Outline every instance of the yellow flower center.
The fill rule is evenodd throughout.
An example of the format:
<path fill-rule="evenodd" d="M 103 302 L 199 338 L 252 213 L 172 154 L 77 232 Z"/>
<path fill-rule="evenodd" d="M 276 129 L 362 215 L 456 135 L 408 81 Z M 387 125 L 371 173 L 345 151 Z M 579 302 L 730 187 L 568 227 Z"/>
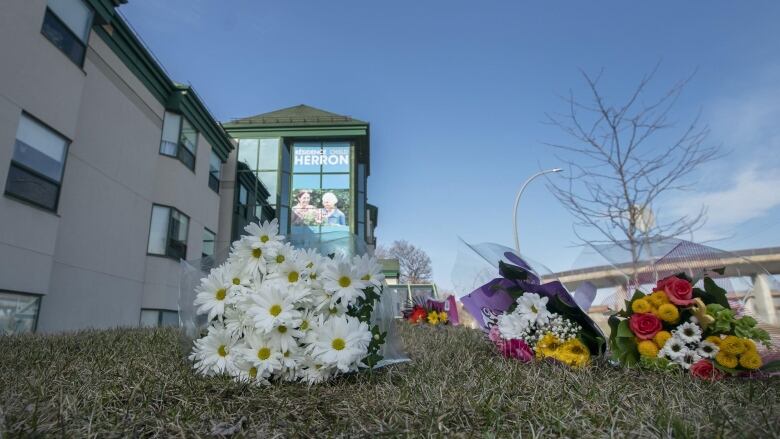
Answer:
<path fill-rule="evenodd" d="M 262 255 L 262 249 L 258 248 L 254 248 L 252 251 L 252 256 L 255 258 L 260 258 Z"/>
<path fill-rule="evenodd" d="M 285 351 L 283 355 L 285 358 L 289 358 L 290 353 L 289 351 Z"/>
<path fill-rule="evenodd" d="M 241 281 L 240 283 L 240 278 L 237 277 L 232 279 L 232 283 L 235 285 L 240 285 Z"/>
<path fill-rule="evenodd" d="M 330 315 L 334 315 L 338 313 L 338 310 L 334 307 L 328 310 Z"/>
<path fill-rule="evenodd" d="M 255 367 L 251 367 L 248 372 L 251 379 L 252 377 L 252 379 L 256 378 L 257 374 L 257 368 Z"/>
<path fill-rule="evenodd" d="M 263 244 L 264 243 L 268 242 L 270 238 L 269 237 L 268 235 L 264 235 L 260 237 L 260 240 Z"/>
<path fill-rule="evenodd" d="M 220 301 L 224 300 L 226 296 L 226 290 L 225 288 L 221 288 L 219 289 L 218 289 L 215 295 L 215 298 Z"/>
<path fill-rule="evenodd" d="M 283 263 L 285 261 L 285 257 L 281 254 L 276 256 L 275 261 L 279 264 Z"/>
<path fill-rule="evenodd" d="M 538 313 L 538 310 L 535 305 L 531 305 L 531 309 L 532 313 Z"/>
<path fill-rule="evenodd" d="M 306 268 L 307 268 L 311 269 L 313 266 L 314 265 L 313 262 L 309 262 L 306 266 Z"/>
<path fill-rule="evenodd" d="M 315 280 L 317 277 L 316 273 L 312 273 L 309 275 L 310 279 Z"/>
<path fill-rule="evenodd" d="M 276 317 L 277 316 L 282 312 L 282 308 L 280 305 L 276 304 L 275 304 L 270 307 L 269 312 L 272 316 Z"/>
<path fill-rule="evenodd" d="M 271 353 L 270 349 L 266 347 L 262 347 L 264 348 L 259 349 L 257 355 L 260 360 L 266 360 L 270 357 Z"/>
<path fill-rule="evenodd" d="M 290 283 L 294 283 L 298 281 L 299 279 L 299 273 L 295 271 L 293 271 L 288 274 L 288 280 Z"/>
<path fill-rule="evenodd" d="M 218 354 L 222 357 L 223 357 L 227 356 L 227 352 L 226 347 L 225 345 L 220 345 L 218 349 Z"/>
<path fill-rule="evenodd" d="M 286 333 L 287 329 L 286 326 L 282 325 L 277 328 L 279 333 L 283 333 L 282 334 Z"/>
<path fill-rule="evenodd" d="M 334 338 L 332 342 L 332 348 L 338 351 L 343 350 L 345 347 L 345 340 L 341 338 Z"/>
<path fill-rule="evenodd" d="M 299 329 L 304 331 L 309 329 L 309 323 L 307 320 L 303 320 L 299 328 Z"/>
<path fill-rule="evenodd" d="M 361 276 L 361 280 L 365 281 L 369 281 L 370 280 L 370 276 L 371 275 L 367 274 L 362 277 Z"/>
<path fill-rule="evenodd" d="M 346 276 L 342 276 L 339 280 L 338 282 L 339 284 L 342 288 L 346 288 L 350 286 L 351 284 L 351 280 L 350 278 Z"/>

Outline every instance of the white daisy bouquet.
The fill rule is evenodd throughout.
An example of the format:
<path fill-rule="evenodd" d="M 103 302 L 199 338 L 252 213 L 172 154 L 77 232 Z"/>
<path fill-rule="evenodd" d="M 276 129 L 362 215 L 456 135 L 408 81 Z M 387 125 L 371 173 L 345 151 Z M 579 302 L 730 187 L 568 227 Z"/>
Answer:
<path fill-rule="evenodd" d="M 261 384 L 276 380 L 303 381 L 310 384 L 324 381 L 336 375 L 374 366 L 380 362 L 387 332 L 372 324 L 372 314 L 383 290 L 384 276 L 376 259 L 368 256 L 321 255 L 314 249 L 297 249 L 285 242 L 278 232 L 278 222 L 274 221 L 261 224 L 250 224 L 245 229 L 248 234 L 235 242 L 225 263 L 211 270 L 196 289 L 195 307 L 198 314 L 205 315 L 209 323 L 206 334 L 195 341 L 190 358 L 198 372 L 205 375 L 227 374 L 238 380 Z"/>

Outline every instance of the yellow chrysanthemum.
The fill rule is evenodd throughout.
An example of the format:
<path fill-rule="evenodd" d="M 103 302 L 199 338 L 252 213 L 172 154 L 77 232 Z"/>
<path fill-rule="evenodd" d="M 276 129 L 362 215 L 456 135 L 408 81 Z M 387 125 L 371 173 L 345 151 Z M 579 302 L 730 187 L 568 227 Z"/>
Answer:
<path fill-rule="evenodd" d="M 745 346 L 741 338 L 731 335 L 730 335 L 721 341 L 720 346 L 720 351 L 732 355 L 739 355 L 745 351 Z"/>
<path fill-rule="evenodd" d="M 729 354 L 723 351 L 719 351 L 715 358 L 718 363 L 725 367 L 730 368 L 734 368 L 738 365 L 738 360 L 737 356 Z"/>
<path fill-rule="evenodd" d="M 712 335 L 714 336 L 707 336 L 705 340 L 716 345 L 716 346 L 720 346 L 722 339 L 718 336 Z"/>
<path fill-rule="evenodd" d="M 436 311 L 432 311 L 428 313 L 427 320 L 429 324 L 433 325 L 437 325 L 439 322 L 439 317 L 437 312 Z"/>
<path fill-rule="evenodd" d="M 535 346 L 536 354 L 537 358 L 554 357 L 556 350 L 561 346 L 560 340 L 556 336 L 551 333 L 548 333 L 540 339 Z"/>
<path fill-rule="evenodd" d="M 635 313 L 650 313 L 653 307 L 649 301 L 643 298 L 641 299 L 637 299 L 632 302 L 632 311 Z"/>
<path fill-rule="evenodd" d="M 653 338 L 653 340 L 658 348 L 662 348 L 665 344 L 672 336 L 672 334 L 668 331 L 659 331 Z"/>
<path fill-rule="evenodd" d="M 638 349 L 641 356 L 648 357 L 656 357 L 659 351 L 659 349 L 656 343 L 650 340 L 644 340 L 638 343 Z"/>
<path fill-rule="evenodd" d="M 752 352 L 748 351 L 741 355 L 739 359 L 739 364 L 743 367 L 747 369 L 753 370 L 758 369 L 762 366 L 763 362 L 760 356 L 757 352 Z"/>
<path fill-rule="evenodd" d="M 668 303 L 659 306 L 657 314 L 660 319 L 668 323 L 675 323 L 679 318 L 679 310 L 674 304 Z"/>
<path fill-rule="evenodd" d="M 668 298 L 665 292 L 660 290 L 652 293 L 651 295 L 647 296 L 647 298 L 653 306 L 658 307 L 665 304 L 670 303 Z"/>
<path fill-rule="evenodd" d="M 574 338 L 562 344 L 554 353 L 553 357 L 566 364 L 573 367 L 582 367 L 589 363 L 590 353 L 587 347 L 578 339 Z"/>
<path fill-rule="evenodd" d="M 441 311 L 438 313 L 439 321 L 442 323 L 446 323 L 448 320 L 448 315 L 445 311 Z"/>
<path fill-rule="evenodd" d="M 753 352 L 757 352 L 757 347 L 754 341 L 750 339 L 743 338 L 742 341 L 745 349 L 744 353 Z"/>

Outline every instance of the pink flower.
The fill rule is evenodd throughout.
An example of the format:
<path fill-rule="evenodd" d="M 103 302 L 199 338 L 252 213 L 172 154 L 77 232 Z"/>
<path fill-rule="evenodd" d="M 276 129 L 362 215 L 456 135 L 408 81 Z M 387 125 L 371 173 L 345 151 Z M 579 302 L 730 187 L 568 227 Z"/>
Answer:
<path fill-rule="evenodd" d="M 714 364 L 710 360 L 702 359 L 691 365 L 690 370 L 691 375 L 697 378 L 709 381 L 717 381 L 723 379 L 725 375 L 723 372 L 714 367 Z"/>
<path fill-rule="evenodd" d="M 692 285 L 686 280 L 675 277 L 671 277 L 659 282 L 659 285 L 663 284 L 664 291 L 671 302 L 677 305 L 683 306 L 687 306 L 695 302 L 692 297 Z"/>
<path fill-rule="evenodd" d="M 662 323 L 660 319 L 654 315 L 649 313 L 634 313 L 629 319 L 629 327 L 636 337 L 642 340 L 651 340 L 658 332 L 662 330 Z"/>
<path fill-rule="evenodd" d="M 535 357 L 532 350 L 522 339 L 511 339 L 503 342 L 503 346 L 501 347 L 501 351 L 504 356 L 508 358 L 513 358 L 523 362 L 529 362 Z"/>
<path fill-rule="evenodd" d="M 498 344 L 501 339 L 500 331 L 499 330 L 498 326 L 492 326 L 488 334 L 488 337 L 491 342 Z"/>

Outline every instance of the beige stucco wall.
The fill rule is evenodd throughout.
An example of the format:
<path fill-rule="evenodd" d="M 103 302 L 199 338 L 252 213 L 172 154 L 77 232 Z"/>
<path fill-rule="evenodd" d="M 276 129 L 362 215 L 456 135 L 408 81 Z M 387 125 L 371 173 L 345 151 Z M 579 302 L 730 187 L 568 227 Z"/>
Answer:
<path fill-rule="evenodd" d="M 0 59 L 12 61 L 0 63 L 0 184 L 4 188 L 19 118 L 24 109 L 72 140 L 68 152 L 57 214 L 0 195 L 0 280 L 0 289 L 43 294 L 37 330 L 44 332 L 86 328 L 138 325 L 141 307 L 177 310 L 179 262 L 169 258 L 146 255 L 152 204 L 161 204 L 175 207 L 190 217 L 187 256 L 189 260 L 201 257 L 203 226 L 221 235 L 220 218 L 220 196 L 208 187 L 208 169 L 211 146 L 202 135 L 198 140 L 195 173 L 176 159 L 158 154 L 164 108 L 99 37 L 93 31 L 83 68 L 77 67 L 40 33 L 46 1 L 4 2 L 0 6 Z"/>

